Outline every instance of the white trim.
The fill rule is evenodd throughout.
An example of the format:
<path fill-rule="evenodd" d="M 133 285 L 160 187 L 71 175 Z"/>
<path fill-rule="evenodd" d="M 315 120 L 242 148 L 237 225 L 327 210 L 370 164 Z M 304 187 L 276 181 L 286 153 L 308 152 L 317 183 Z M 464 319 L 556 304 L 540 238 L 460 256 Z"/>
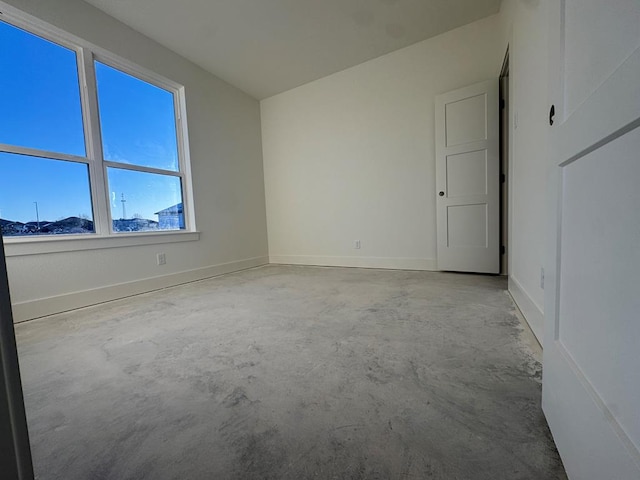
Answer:
<path fill-rule="evenodd" d="M 102 163 L 103 154 L 96 89 L 87 87 L 90 85 L 96 85 L 95 71 L 90 50 L 83 49 L 82 54 L 79 58 L 79 65 L 84 85 L 81 90 L 83 103 L 83 122 L 86 139 L 86 151 L 91 160 L 90 167 L 90 183 L 95 233 L 99 235 L 108 235 L 111 231 L 112 222 L 110 214 L 110 206 L 106 184 L 105 168 Z"/>
<path fill-rule="evenodd" d="M 101 63 L 107 66 L 125 73 L 137 79 L 161 89 L 175 93 L 183 86 L 175 82 L 158 74 L 153 71 L 114 54 L 100 47 L 91 44 L 82 40 L 80 45 L 87 49 L 91 50 L 93 54 L 93 61 Z M 179 114 L 176 109 L 176 120 Z"/>
<path fill-rule="evenodd" d="M 179 153 L 180 171 L 182 174 L 182 185 L 183 215 L 186 228 L 191 231 L 196 231 L 195 210 L 195 202 L 193 193 L 191 163 L 189 144 L 188 140 L 189 136 L 187 122 L 187 113 L 185 87 L 181 86 L 174 91 L 174 100 L 176 116 L 176 131 Z"/>
<path fill-rule="evenodd" d="M 50 42 L 58 44 L 74 52 L 79 55 L 81 46 L 89 45 L 81 39 L 32 15 L 28 14 L 17 8 L 0 1 L 0 14 L 5 22 L 10 24 L 33 35 L 40 37 Z M 87 45 L 80 45 L 83 43 Z M 35 31 L 30 30 L 35 29 Z"/>
<path fill-rule="evenodd" d="M 305 265 L 346 267 L 374 268 L 387 269 L 412 270 L 437 271 L 435 259 L 421 258 L 375 257 L 354 257 L 298 255 L 269 255 L 269 262 L 273 264 L 282 264 Z"/>
<path fill-rule="evenodd" d="M 544 331 L 544 314 L 542 309 L 531 297 L 520 283 L 511 275 L 508 277 L 508 290 L 517 306 L 539 342 L 543 347 Z"/>
<path fill-rule="evenodd" d="M 144 166 L 121 162 L 117 162 L 106 160 L 102 161 L 106 167 L 139 172 L 148 173 L 159 175 L 179 177 L 181 178 L 184 176 L 182 172 L 178 171 L 158 169 L 158 168 Z"/>
<path fill-rule="evenodd" d="M 4 237 L 4 245 L 7 257 L 88 250 L 94 250 L 114 248 L 194 241 L 199 241 L 200 232 L 168 231 L 161 231 L 152 233 L 114 234 L 110 236 L 100 236 L 93 234 L 46 236 L 22 237 Z"/>
<path fill-rule="evenodd" d="M 0 153 L 4 153 L 28 156 L 52 160 L 57 160 L 64 161 L 87 164 L 91 162 L 87 157 L 83 157 L 59 152 L 54 152 L 15 145 L 0 143 Z"/>
<path fill-rule="evenodd" d="M 506 293 L 515 305 L 514 313 L 523 329 L 521 336 L 521 340 L 530 348 L 537 361 L 541 363 L 543 362 L 543 351 L 542 346 L 538 339 L 533 332 L 529 324 L 524 317 L 520 309 L 515 302 L 511 293 L 507 289 Z"/>
<path fill-rule="evenodd" d="M 152 277 L 134 281 L 45 298 L 13 304 L 14 323 L 16 323 L 102 303 L 200 280 L 268 264 L 268 257 L 261 256 L 190 270 L 162 276 Z"/>

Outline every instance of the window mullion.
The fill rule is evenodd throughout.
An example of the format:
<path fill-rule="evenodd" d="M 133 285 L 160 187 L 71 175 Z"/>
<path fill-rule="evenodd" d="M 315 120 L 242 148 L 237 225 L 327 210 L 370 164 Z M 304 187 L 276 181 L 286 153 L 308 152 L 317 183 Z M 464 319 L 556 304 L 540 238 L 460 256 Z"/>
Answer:
<path fill-rule="evenodd" d="M 106 160 L 102 163 L 108 167 L 119 168 L 119 169 L 135 171 L 150 173 L 169 176 L 183 177 L 183 172 L 178 171 L 167 170 L 126 163 L 114 162 Z"/>
<path fill-rule="evenodd" d="M 55 152 L 14 145 L 0 143 L 0 152 L 13 153 L 13 154 L 44 158 L 48 159 L 68 161 L 68 162 L 83 163 L 87 164 L 89 160 L 85 157 L 82 157 L 63 153 Z"/>
<path fill-rule="evenodd" d="M 80 80 L 81 86 L 86 148 L 89 161 L 90 180 L 95 227 L 97 234 L 109 234 L 111 230 L 111 221 L 108 200 L 108 191 L 106 183 L 105 169 L 102 162 L 103 156 L 100 132 L 95 72 L 93 61 L 93 54 L 90 50 L 82 48 L 78 52 Z"/>
<path fill-rule="evenodd" d="M 186 104 L 184 87 L 177 89 L 174 93 L 174 109 L 176 117 L 176 130 L 178 145 L 179 167 L 182 174 L 181 181 L 183 200 L 183 207 L 185 223 L 188 230 L 195 230 L 194 200 L 191 182 L 191 169 L 190 154 L 187 141 L 189 137 L 186 119 Z"/>

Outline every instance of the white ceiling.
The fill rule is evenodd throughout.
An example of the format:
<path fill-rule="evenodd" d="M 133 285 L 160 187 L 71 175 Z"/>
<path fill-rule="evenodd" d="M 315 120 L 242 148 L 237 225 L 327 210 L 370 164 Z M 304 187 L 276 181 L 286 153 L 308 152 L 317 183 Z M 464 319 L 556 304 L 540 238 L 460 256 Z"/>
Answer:
<path fill-rule="evenodd" d="M 180 0 L 84 0 L 126 24 L 194 62 L 217 76 L 259 99 L 265 98 L 431 37 L 495 13 L 499 10 L 501 0 Z"/>

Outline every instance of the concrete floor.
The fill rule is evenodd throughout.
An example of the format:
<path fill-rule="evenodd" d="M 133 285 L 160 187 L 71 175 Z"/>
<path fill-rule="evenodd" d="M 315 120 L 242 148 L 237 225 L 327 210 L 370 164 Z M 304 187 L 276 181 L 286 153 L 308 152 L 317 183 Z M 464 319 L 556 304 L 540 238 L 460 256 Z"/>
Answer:
<path fill-rule="evenodd" d="M 540 408 L 541 368 L 526 342 L 503 278 L 443 273 L 284 266 L 266 266 L 17 325 L 17 336 L 35 467 L 38 479 L 406 479 L 562 479 L 566 477 Z"/>

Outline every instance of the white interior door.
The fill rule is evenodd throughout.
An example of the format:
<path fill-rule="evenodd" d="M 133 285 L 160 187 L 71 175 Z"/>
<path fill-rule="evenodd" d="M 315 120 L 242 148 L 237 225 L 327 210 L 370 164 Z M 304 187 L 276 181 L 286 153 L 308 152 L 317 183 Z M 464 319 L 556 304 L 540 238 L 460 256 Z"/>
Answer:
<path fill-rule="evenodd" d="M 437 262 L 439 270 L 491 273 L 499 273 L 499 128 L 498 105 L 498 79 L 484 82 L 436 96 L 436 177 L 437 205 Z"/>
<path fill-rule="evenodd" d="M 636 0 L 564 0 L 550 3 L 551 103 L 555 104 L 555 123 L 550 129 L 551 141 L 547 275 L 545 289 L 545 323 L 543 389 L 543 408 L 570 480 L 640 480 L 640 101 L 640 2 Z"/>

